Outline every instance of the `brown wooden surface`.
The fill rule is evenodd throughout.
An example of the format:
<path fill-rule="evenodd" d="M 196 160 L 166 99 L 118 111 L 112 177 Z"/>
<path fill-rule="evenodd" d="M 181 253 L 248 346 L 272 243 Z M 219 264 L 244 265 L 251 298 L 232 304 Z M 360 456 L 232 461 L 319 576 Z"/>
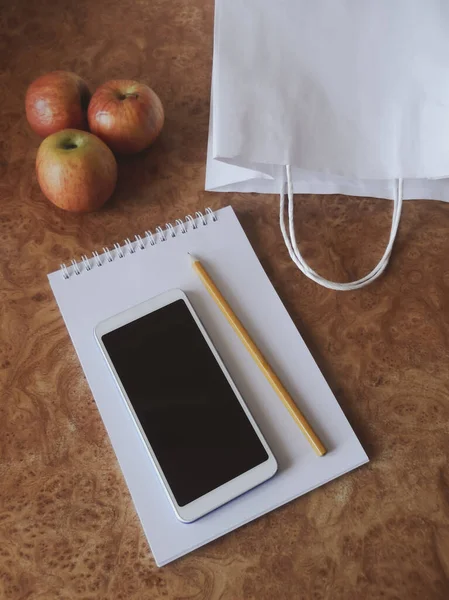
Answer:
<path fill-rule="evenodd" d="M 363 291 L 344 293 L 330 292 L 306 280 L 290 262 L 277 225 L 278 198 L 266 195 L 212 194 L 203 192 L 209 105 L 213 12 L 213 0 L 12 0 L 0 0 L 0 387 L 0 599 L 182 600 L 366 599 L 442 600 L 449 598 L 449 205 L 435 202 L 407 202 L 392 263 L 383 279 Z M 230 204 L 234 207 L 256 251 L 371 458 L 370 464 L 288 505 L 162 569 L 156 569 L 113 452 L 45 277 L 61 262 L 208 205 L 215 208 Z M 39 141 L 26 124 L 23 99 L 28 84 L 41 73 L 57 69 L 74 70 L 95 86 L 111 78 L 134 78 L 152 85 L 164 102 L 167 117 L 164 132 L 153 148 L 139 156 L 120 160 L 118 190 L 104 211 L 81 216 L 67 214 L 51 206 L 39 192 L 33 167 Z M 306 256 L 326 276 L 344 280 L 366 273 L 378 260 L 389 230 L 391 202 L 370 199 L 308 196 L 296 198 L 298 230 Z"/>

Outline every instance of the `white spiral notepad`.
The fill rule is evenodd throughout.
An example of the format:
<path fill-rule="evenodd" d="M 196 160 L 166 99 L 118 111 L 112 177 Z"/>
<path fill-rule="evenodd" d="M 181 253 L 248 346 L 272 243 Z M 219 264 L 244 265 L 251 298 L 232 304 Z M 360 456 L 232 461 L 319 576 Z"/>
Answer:
<path fill-rule="evenodd" d="M 72 263 L 49 275 L 49 281 L 115 451 L 157 564 L 161 566 L 355 468 L 368 460 L 357 438 L 259 262 L 231 206 L 215 212 L 207 211 L 133 238 Z M 277 459 L 280 469 L 272 479 L 194 523 L 184 524 L 177 520 L 137 431 L 132 422 L 94 338 L 93 330 L 100 321 L 172 288 L 180 288 L 188 295 Z M 297 402 L 329 450 L 326 456 L 318 458 L 261 372 L 215 304 L 191 267 L 187 252 L 192 253 L 202 261 L 267 359 Z M 192 373 L 192 377 L 202 377 L 200 373 Z"/>

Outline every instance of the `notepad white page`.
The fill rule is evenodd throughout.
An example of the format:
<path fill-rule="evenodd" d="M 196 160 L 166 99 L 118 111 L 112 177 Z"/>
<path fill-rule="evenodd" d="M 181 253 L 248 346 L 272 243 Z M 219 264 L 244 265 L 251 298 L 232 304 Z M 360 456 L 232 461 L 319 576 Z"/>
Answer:
<path fill-rule="evenodd" d="M 185 235 L 177 226 L 175 235 L 151 246 L 148 239 L 144 249 L 123 247 L 124 258 L 119 258 L 113 251 L 114 261 L 108 262 L 105 255 L 100 255 L 102 266 L 95 265 L 88 271 L 81 262 L 79 276 L 69 267 L 70 278 L 64 279 L 61 270 L 48 275 L 50 283 L 115 451 L 156 562 L 161 566 L 355 468 L 368 460 L 366 454 L 258 260 L 232 208 L 228 207 L 216 212 L 216 223 L 208 214 L 206 226 L 198 218 L 196 230 L 188 222 Z M 177 519 L 170 505 L 146 450 L 132 421 L 94 337 L 94 328 L 101 321 L 172 288 L 181 288 L 189 297 L 268 442 L 279 464 L 278 473 L 270 480 L 194 523 L 184 524 Z M 188 251 L 202 261 L 267 359 L 308 418 L 329 450 L 326 456 L 318 458 L 261 372 L 201 283 L 191 266 Z M 195 378 L 202 377 L 201 370 L 190 375 Z M 151 372 L 149 368 L 149 394 L 151 394 Z"/>

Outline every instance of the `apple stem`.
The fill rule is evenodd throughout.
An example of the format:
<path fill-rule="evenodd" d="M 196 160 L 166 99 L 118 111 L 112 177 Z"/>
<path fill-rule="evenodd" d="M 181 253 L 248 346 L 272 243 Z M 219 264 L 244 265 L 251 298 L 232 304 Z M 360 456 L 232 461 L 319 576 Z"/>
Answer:
<path fill-rule="evenodd" d="M 124 94 L 120 94 L 119 97 L 120 100 L 123 100 L 127 98 L 138 98 L 138 93 L 128 93 Z"/>

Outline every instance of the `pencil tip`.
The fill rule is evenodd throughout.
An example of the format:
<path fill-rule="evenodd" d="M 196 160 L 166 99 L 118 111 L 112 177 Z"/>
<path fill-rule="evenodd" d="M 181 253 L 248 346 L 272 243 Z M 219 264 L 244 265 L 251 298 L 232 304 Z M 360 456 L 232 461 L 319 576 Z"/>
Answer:
<path fill-rule="evenodd" d="M 197 262 L 198 259 L 193 255 L 189 252 L 188 253 L 188 254 L 190 258 L 192 263 Z"/>

